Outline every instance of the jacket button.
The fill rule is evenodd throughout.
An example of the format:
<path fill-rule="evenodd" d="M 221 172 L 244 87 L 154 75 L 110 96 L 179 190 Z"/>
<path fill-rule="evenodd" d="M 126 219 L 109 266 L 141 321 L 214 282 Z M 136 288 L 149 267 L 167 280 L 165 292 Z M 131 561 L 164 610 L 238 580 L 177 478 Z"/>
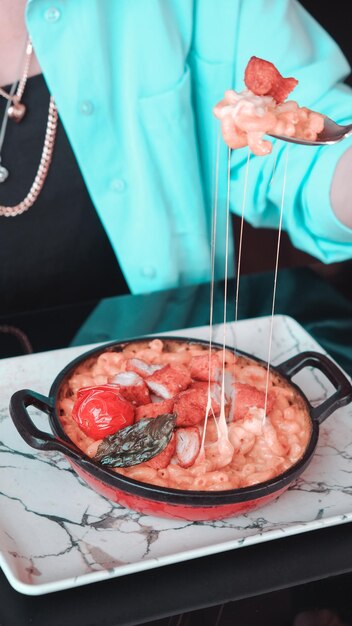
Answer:
<path fill-rule="evenodd" d="M 143 277 L 151 279 L 155 277 L 156 275 L 156 267 L 147 265 L 141 268 L 141 273 Z"/>
<path fill-rule="evenodd" d="M 60 18 L 61 14 L 60 10 L 55 7 L 51 7 L 46 10 L 44 15 L 45 19 L 48 23 L 53 23 L 57 22 Z"/>
<path fill-rule="evenodd" d="M 126 189 L 127 185 L 124 179 L 120 178 L 115 178 L 117 179 L 113 179 L 111 183 L 111 189 L 116 192 L 120 193 L 124 191 Z"/>
<path fill-rule="evenodd" d="M 86 101 L 82 101 L 80 105 L 80 110 L 81 114 L 88 116 L 92 114 L 94 110 L 94 106 L 92 102 L 89 100 L 84 100 Z"/>

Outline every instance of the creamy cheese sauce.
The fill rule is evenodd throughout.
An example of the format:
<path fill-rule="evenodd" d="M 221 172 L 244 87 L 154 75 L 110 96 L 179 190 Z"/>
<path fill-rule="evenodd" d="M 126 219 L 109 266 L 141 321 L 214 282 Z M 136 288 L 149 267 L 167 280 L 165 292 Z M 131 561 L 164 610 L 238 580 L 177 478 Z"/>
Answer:
<path fill-rule="evenodd" d="M 267 370 L 255 361 L 225 350 L 225 364 L 227 380 L 223 416 L 219 421 L 220 403 L 216 403 L 214 412 L 217 417 L 210 416 L 205 429 L 203 419 L 195 425 L 204 437 L 204 454 L 199 455 L 190 467 L 182 467 L 174 454 L 166 468 L 155 469 L 146 462 L 132 467 L 114 470 L 122 474 L 147 483 L 181 489 L 204 490 L 224 490 L 244 487 L 262 482 L 280 474 L 297 462 L 303 455 L 309 441 L 311 432 L 310 418 L 304 401 L 294 388 L 281 376 L 271 371 L 267 382 Z M 194 375 L 194 357 L 207 356 L 208 347 L 195 343 L 153 340 L 149 342 L 136 342 L 126 345 L 121 351 L 106 352 L 95 358 L 90 358 L 77 367 L 63 387 L 59 397 L 57 409 L 63 428 L 70 439 L 87 455 L 93 457 L 100 442 L 87 437 L 72 418 L 72 411 L 78 389 L 107 383 L 115 375 L 125 371 L 132 357 L 136 357 L 151 365 L 179 364 L 189 369 L 193 376 L 190 387 L 200 385 Z M 267 418 L 263 420 L 264 410 L 262 405 L 267 386 L 268 392 Z M 221 363 L 221 350 L 213 347 L 213 353 L 218 355 Z M 218 386 L 221 375 L 219 370 L 217 380 L 211 382 Z M 226 437 L 222 432 L 223 419 L 226 424 Z M 160 398 L 153 397 L 152 402 L 159 402 Z"/>

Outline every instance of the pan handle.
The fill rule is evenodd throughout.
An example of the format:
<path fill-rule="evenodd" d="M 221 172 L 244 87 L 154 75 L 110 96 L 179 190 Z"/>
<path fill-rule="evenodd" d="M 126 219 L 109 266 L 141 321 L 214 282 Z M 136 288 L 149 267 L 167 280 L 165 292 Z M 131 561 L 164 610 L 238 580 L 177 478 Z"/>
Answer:
<path fill-rule="evenodd" d="M 58 451 L 69 457 L 82 465 L 89 463 L 84 457 L 83 453 L 75 446 L 37 428 L 31 419 L 26 407 L 33 406 L 51 416 L 54 409 L 54 400 L 29 389 L 23 389 L 14 393 L 10 401 L 9 409 L 12 420 L 19 433 L 26 443 L 35 449 L 47 451 Z"/>
<path fill-rule="evenodd" d="M 307 351 L 294 356 L 281 364 L 275 368 L 290 379 L 297 373 L 304 368 L 310 366 L 319 370 L 325 375 L 334 387 L 336 391 L 331 396 L 325 400 L 317 407 L 311 407 L 311 418 L 319 423 L 321 423 L 332 413 L 338 408 L 346 405 L 352 401 L 352 385 L 344 373 L 330 358 L 323 354 L 312 351 Z"/>

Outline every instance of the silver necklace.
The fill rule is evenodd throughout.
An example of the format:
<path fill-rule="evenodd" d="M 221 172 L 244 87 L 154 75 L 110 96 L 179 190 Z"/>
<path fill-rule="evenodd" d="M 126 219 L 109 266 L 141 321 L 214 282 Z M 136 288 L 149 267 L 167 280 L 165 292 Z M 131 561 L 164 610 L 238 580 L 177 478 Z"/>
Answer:
<path fill-rule="evenodd" d="M 2 158 L 1 154 L 7 126 L 8 121 L 9 117 L 8 114 L 8 110 L 12 104 L 12 100 L 8 99 L 6 104 L 5 109 L 4 115 L 0 130 L 0 183 L 5 182 L 8 177 L 9 173 L 6 167 L 2 165 Z M 13 94 L 14 95 L 18 85 L 18 80 L 12 86 L 9 95 L 12 99 Z"/>
<path fill-rule="evenodd" d="M 12 119 L 16 122 L 21 121 L 27 108 L 20 102 L 28 77 L 29 68 L 33 49 L 31 41 L 28 37 L 26 41 L 24 53 L 25 57 L 23 70 L 21 78 L 13 83 L 9 93 L 0 88 L 0 95 L 6 98 L 7 102 L 5 108 L 4 116 L 0 128 L 0 184 L 6 181 L 9 175 L 8 169 L 1 163 L 2 159 L 1 154 L 6 132 L 7 124 L 9 119 Z M 23 63 L 21 55 L 21 65 Z M 18 74 L 22 68 L 20 66 Z"/>

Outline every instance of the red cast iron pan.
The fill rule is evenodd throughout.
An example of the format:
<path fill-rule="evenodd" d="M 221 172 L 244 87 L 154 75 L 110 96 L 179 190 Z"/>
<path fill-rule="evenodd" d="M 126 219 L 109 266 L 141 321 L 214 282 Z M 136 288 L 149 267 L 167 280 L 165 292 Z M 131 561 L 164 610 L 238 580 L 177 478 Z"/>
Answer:
<path fill-rule="evenodd" d="M 10 414 L 18 431 L 27 444 L 36 449 L 48 451 L 58 451 L 64 454 L 77 472 L 95 491 L 113 501 L 142 513 L 192 521 L 219 519 L 242 514 L 264 505 L 278 497 L 299 477 L 311 461 L 318 441 L 319 425 L 338 408 L 344 406 L 352 401 L 352 386 L 348 379 L 335 363 L 325 355 L 315 352 L 303 352 L 270 369 L 274 373 L 281 375 L 302 398 L 309 412 L 311 423 L 311 436 L 302 458 L 283 473 L 272 479 L 253 486 L 223 491 L 189 491 L 151 485 L 123 476 L 97 464 L 89 458 L 69 440 L 61 426 L 56 407 L 60 391 L 77 366 L 87 359 L 107 352 L 120 351 L 130 342 L 156 339 L 148 337 L 110 343 L 85 353 L 68 364 L 54 380 L 48 397 L 27 389 L 17 391 L 12 397 L 10 403 Z M 332 384 L 335 390 L 332 395 L 318 406 L 313 407 L 301 390 L 291 381 L 292 377 L 305 367 L 312 367 L 321 371 Z M 33 406 L 48 414 L 53 435 L 39 430 L 32 421 L 27 411 L 27 406 Z M 193 344 L 209 345 L 205 341 L 176 337 L 159 337 L 164 341 L 189 342 Z M 237 351 L 236 353 L 251 359 L 258 364 L 267 367 L 266 363 L 245 352 Z M 214 344 L 214 348 L 221 348 L 221 345 Z"/>

